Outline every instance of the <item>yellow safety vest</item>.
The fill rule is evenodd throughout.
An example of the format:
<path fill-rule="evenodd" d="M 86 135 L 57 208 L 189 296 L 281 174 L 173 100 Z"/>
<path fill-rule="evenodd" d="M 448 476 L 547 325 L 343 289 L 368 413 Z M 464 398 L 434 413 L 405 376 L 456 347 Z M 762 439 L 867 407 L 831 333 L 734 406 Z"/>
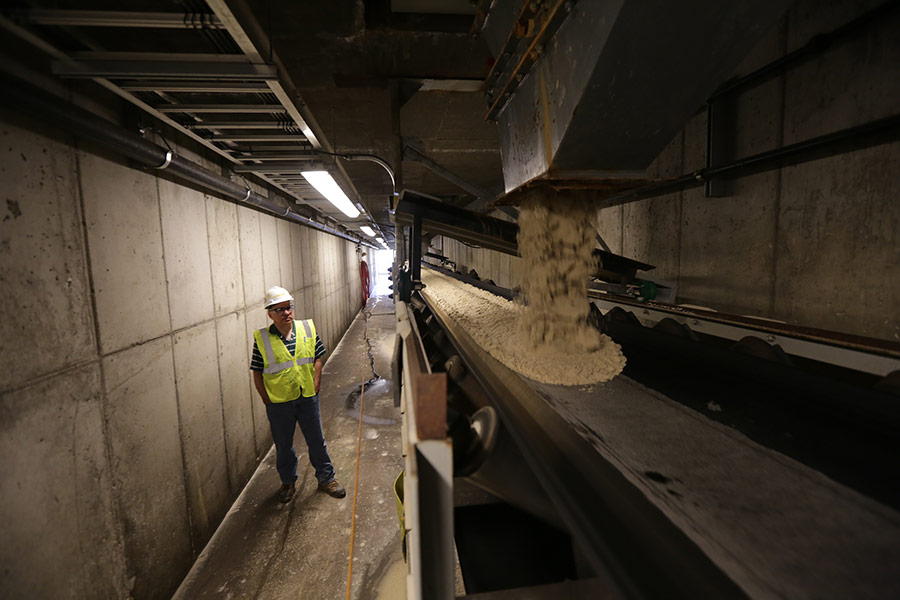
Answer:
<path fill-rule="evenodd" d="M 301 321 L 294 321 L 293 328 L 296 338 L 294 357 L 290 354 L 280 336 L 270 332 L 268 327 L 254 331 L 254 338 L 264 360 L 263 379 L 270 402 L 281 403 L 297 399 L 301 396 L 310 397 L 315 396 L 314 373 L 316 331 L 312 318 Z"/>

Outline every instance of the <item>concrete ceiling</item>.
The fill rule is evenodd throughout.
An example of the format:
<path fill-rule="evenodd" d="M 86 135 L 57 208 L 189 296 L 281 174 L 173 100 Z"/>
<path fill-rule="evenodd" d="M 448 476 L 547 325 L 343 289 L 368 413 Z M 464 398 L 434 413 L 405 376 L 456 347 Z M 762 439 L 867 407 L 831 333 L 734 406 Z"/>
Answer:
<path fill-rule="evenodd" d="M 479 199 L 479 205 L 503 192 L 542 177 L 594 178 L 600 185 L 622 173 L 639 175 L 778 17 L 788 1 L 741 0 L 713 12 L 698 0 L 690 12 L 664 1 L 618 3 L 525 3 L 515 0 L 165 0 L 18 0 L 8 14 L 26 30 L 20 39 L 38 38 L 54 48 L 52 71 L 63 78 L 94 79 L 231 162 L 233 173 L 259 177 L 285 191 L 287 208 L 304 217 L 334 222 L 355 233 L 370 220 L 392 242 L 391 195 L 406 188 L 462 206 Z M 332 171 L 354 203 L 359 202 L 368 214 L 345 218 L 303 179 L 310 164 Z M 499 58 L 488 92 L 497 95 L 492 111 L 501 124 L 485 120 L 489 108 L 483 84 L 494 61 L 485 35 Z M 694 60 L 673 59 L 671 48 L 692 48 Z M 535 60 L 547 65 L 539 78 L 527 76 Z M 353 159 L 374 158 L 392 168 L 397 189 L 380 163 Z M 633 77 L 634 63 L 621 57 L 640 62 L 643 79 Z M 609 140 L 598 154 L 595 139 Z M 508 165 L 501 164 L 501 145 Z"/>
<path fill-rule="evenodd" d="M 396 192 L 408 188 L 455 202 L 473 201 L 476 197 L 422 164 L 431 161 L 493 196 L 503 188 L 497 124 L 485 120 L 487 105 L 481 87 L 493 61 L 479 32 L 484 0 L 429 0 L 425 2 L 396 0 L 16 0 L 6 13 L 20 30 L 19 39 L 37 39 L 53 48 L 54 70 L 63 69 L 62 77 L 88 79 L 99 77 L 120 89 L 137 85 L 149 87 L 130 93 L 132 102 L 157 111 L 154 115 L 209 147 L 247 173 L 281 158 L 339 163 L 351 185 L 345 189 L 353 202 L 359 201 L 370 215 L 348 220 L 302 180 L 297 169 L 263 177 L 293 195 L 294 211 L 312 216 L 315 212 L 355 232 L 371 217 L 391 243 L 394 233 L 389 211 L 393 190 L 388 172 L 375 162 L 334 158 L 316 151 L 373 155 L 390 164 L 396 175 Z M 161 69 L 160 64 L 174 65 L 175 74 L 184 69 L 187 60 L 197 67 L 199 85 L 254 86 L 262 91 L 174 89 L 171 82 L 188 81 L 184 76 L 135 74 L 134 70 Z M 231 114 L 161 108 L 259 104 L 278 106 L 291 97 L 302 119 L 287 109 L 278 114 Z M 247 60 L 281 65 L 276 85 L 265 79 L 210 78 L 209 74 L 233 68 L 248 70 Z M 417 161 L 400 159 L 406 144 L 418 149 Z M 237 36 L 222 18 L 230 13 L 235 17 Z M 303 120 L 312 122 L 316 140 L 309 140 Z M 260 160 L 246 157 L 251 153 L 279 153 Z M 300 141 L 267 141 L 278 136 L 293 136 Z M 218 20 L 198 28 L 197 17 Z M 224 125 L 225 129 L 206 126 L 206 122 Z"/>
<path fill-rule="evenodd" d="M 306 0 L 248 0 L 248 5 L 272 42 L 292 80 L 337 152 L 375 154 L 390 163 L 398 176 L 398 192 L 405 187 L 439 197 L 468 196 L 464 190 L 415 161 L 400 161 L 402 144 L 411 144 L 432 160 L 471 183 L 494 193 L 503 190 L 497 124 L 485 121 L 486 102 L 479 85 L 490 69 L 491 58 L 485 42 L 474 30 L 476 7 L 473 2 L 448 0 L 419 3 L 423 12 L 413 13 L 415 4 L 385 0 Z M 374 162 L 344 161 L 345 169 L 380 227 L 389 229 L 388 203 L 392 190 L 388 174 Z M 449 91 L 461 87 L 472 91 Z"/>

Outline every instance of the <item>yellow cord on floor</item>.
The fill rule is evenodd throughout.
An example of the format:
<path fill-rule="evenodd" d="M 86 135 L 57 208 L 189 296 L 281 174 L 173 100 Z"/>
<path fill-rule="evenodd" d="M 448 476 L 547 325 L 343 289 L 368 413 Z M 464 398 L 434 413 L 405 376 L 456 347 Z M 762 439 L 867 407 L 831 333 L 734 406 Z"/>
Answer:
<path fill-rule="evenodd" d="M 350 547 L 348 565 L 348 572 L 346 588 L 346 600 L 350 600 L 351 596 L 352 565 L 355 533 L 355 522 L 358 491 L 359 471 L 361 440 L 361 435 L 363 419 L 363 404 L 365 381 L 362 382 L 361 387 L 359 409 L 359 419 L 358 438 L 356 460 L 356 467 L 352 513 L 351 518 L 351 524 Z M 366 336 L 367 334 L 367 320 L 366 322 Z"/>

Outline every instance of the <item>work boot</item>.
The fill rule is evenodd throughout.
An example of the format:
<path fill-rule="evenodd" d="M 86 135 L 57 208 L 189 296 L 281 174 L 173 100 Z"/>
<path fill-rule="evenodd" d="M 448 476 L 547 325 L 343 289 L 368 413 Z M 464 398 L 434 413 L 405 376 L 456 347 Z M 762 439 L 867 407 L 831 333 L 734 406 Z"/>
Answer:
<path fill-rule="evenodd" d="M 295 485 L 292 481 L 291 483 L 284 483 L 281 487 L 278 493 L 279 502 L 286 503 L 290 502 L 294 494 L 295 489 Z"/>
<path fill-rule="evenodd" d="M 332 479 L 331 481 L 324 483 L 320 483 L 317 488 L 335 498 L 344 498 L 346 494 L 345 488 L 338 483 L 336 479 Z"/>

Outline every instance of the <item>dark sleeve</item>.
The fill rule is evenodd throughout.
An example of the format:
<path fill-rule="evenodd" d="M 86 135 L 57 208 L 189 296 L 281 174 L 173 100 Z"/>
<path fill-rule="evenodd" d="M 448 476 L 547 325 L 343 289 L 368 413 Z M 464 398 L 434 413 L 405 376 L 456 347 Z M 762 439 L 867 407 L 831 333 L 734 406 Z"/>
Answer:
<path fill-rule="evenodd" d="M 318 359 L 324 357 L 326 353 L 325 347 L 317 331 L 316 335 L 315 358 Z"/>
<path fill-rule="evenodd" d="M 264 371 L 264 362 L 254 337 L 254 341 L 252 351 L 250 367 L 250 370 L 255 371 Z"/>

